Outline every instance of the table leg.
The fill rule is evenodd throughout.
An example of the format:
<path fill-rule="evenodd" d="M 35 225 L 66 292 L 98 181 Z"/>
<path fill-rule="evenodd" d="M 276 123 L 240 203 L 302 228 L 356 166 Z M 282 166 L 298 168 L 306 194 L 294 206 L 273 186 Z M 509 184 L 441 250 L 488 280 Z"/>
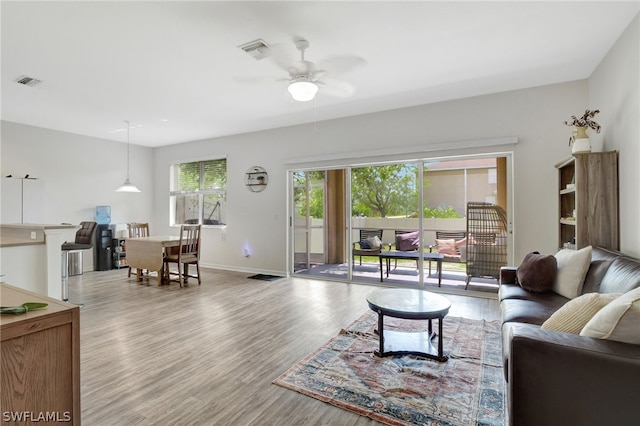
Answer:
<path fill-rule="evenodd" d="M 440 259 L 437 259 L 438 278 L 438 286 L 441 287 L 442 269 L 442 259 L 438 258 Z"/>
<path fill-rule="evenodd" d="M 384 356 L 384 346 L 383 325 L 383 315 L 379 310 L 378 312 L 378 323 L 379 345 L 379 349 L 378 353 L 373 352 L 380 357 Z"/>
<path fill-rule="evenodd" d="M 383 282 L 383 257 L 381 256 L 379 256 L 380 268 L 380 282 Z"/>
<path fill-rule="evenodd" d="M 389 273 L 391 261 L 391 258 L 386 258 L 386 275 L 387 279 L 389 277 Z"/>
<path fill-rule="evenodd" d="M 438 335 L 438 356 L 439 360 L 445 360 L 446 362 L 446 357 L 444 357 L 443 348 L 443 318 L 439 318 L 438 321 L 439 325 L 438 330 L 439 328 Z"/>

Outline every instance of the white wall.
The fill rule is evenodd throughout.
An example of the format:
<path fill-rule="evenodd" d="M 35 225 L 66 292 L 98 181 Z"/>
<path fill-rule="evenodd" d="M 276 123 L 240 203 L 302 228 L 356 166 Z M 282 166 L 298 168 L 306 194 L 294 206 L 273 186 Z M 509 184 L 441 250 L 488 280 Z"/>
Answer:
<path fill-rule="evenodd" d="M 95 220 L 95 207 L 99 205 L 111 205 L 112 223 L 141 222 L 148 221 L 152 217 L 154 186 L 153 163 L 154 150 L 131 144 L 131 179 L 143 192 L 139 194 L 119 193 L 114 191 L 126 179 L 126 143 L 117 142 L 3 121 L 1 131 L 2 141 L 0 166 L 2 175 L 23 176 L 27 174 L 38 178 L 43 187 L 43 207 L 42 222 L 56 224 L 65 222 L 75 224 L 87 220 Z M 90 270 L 93 266 L 91 256 L 85 256 L 85 266 Z"/>
<path fill-rule="evenodd" d="M 403 156 L 390 154 L 367 159 L 367 153 L 386 150 L 411 151 L 430 150 L 430 146 L 439 146 L 439 152 L 431 152 L 428 156 L 505 151 L 502 146 L 477 149 L 447 150 L 446 143 L 511 136 L 518 137 L 518 144 L 508 147 L 514 151 L 515 187 L 515 258 L 518 263 L 526 253 L 535 250 L 548 253 L 557 252 L 557 185 L 555 164 L 571 156 L 568 139 L 572 129 L 563 124 L 564 120 L 584 109 L 587 102 L 587 81 L 574 82 L 502 93 L 311 124 L 156 148 L 155 224 L 163 231 L 170 232 L 168 211 L 169 163 L 211 158 L 225 154 L 228 159 L 228 226 L 226 230 L 208 229 L 203 231 L 203 264 L 217 265 L 240 270 L 258 270 L 285 273 L 287 217 L 286 204 L 286 170 L 304 165 L 301 158 L 308 158 L 315 165 L 339 165 L 348 162 L 338 158 L 356 158 L 360 161 L 401 158 Z M 269 187 L 261 193 L 250 193 L 243 185 L 245 171 L 256 164 L 263 167 L 269 172 Z M 251 248 L 252 256 L 248 259 L 241 255 L 245 245 Z"/>
<path fill-rule="evenodd" d="M 619 150 L 620 239 L 621 251 L 640 259 L 640 99 L 640 13 L 635 18 L 593 73 L 589 80 L 589 107 L 602 111 L 595 118 L 602 127 L 602 133 L 589 136 L 593 145 L 602 147 L 606 150 Z"/>
<path fill-rule="evenodd" d="M 95 207 L 99 205 L 111 205 L 112 223 L 123 223 L 133 221 L 143 221 L 151 216 L 153 196 L 153 149 L 131 144 L 131 179 L 143 192 L 139 194 L 119 193 L 114 191 L 126 179 L 126 143 L 117 142 L 3 121 L 2 126 L 1 167 L 2 175 L 12 174 L 23 177 L 27 173 L 40 179 L 44 187 L 44 223 L 54 223 L 67 222 L 76 224 L 84 220 L 95 220 Z"/>

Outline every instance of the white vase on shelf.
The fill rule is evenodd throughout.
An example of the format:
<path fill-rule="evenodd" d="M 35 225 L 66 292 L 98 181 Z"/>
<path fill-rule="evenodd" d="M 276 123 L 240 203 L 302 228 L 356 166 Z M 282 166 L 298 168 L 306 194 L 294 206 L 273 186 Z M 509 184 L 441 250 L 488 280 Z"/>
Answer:
<path fill-rule="evenodd" d="M 581 153 L 586 153 L 591 152 L 591 147 L 589 138 L 586 132 L 587 128 L 585 127 L 576 127 L 576 129 L 572 135 L 572 154 Z"/>

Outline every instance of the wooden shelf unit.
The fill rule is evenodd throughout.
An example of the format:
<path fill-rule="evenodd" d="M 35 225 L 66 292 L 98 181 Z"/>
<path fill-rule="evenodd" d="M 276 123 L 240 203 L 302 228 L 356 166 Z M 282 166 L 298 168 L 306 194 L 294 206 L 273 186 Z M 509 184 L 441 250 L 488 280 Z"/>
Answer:
<path fill-rule="evenodd" d="M 126 254 L 126 246 L 125 239 L 121 238 L 113 238 L 112 241 L 112 252 L 113 260 L 112 264 L 114 269 L 125 268 L 129 266 L 127 261 Z"/>
<path fill-rule="evenodd" d="M 579 249 L 590 245 L 619 250 L 618 178 L 617 151 L 603 152 L 576 154 L 572 157 L 556 165 L 558 172 L 559 214 L 559 248 L 564 247 L 568 244 L 575 244 L 575 248 Z"/>

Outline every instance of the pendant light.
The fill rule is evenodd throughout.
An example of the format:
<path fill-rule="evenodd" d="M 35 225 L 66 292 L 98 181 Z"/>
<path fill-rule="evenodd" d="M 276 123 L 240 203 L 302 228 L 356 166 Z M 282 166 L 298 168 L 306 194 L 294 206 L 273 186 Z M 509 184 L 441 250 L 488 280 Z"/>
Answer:
<path fill-rule="evenodd" d="M 130 166 L 130 121 L 124 121 L 127 125 L 127 176 L 125 181 L 120 187 L 116 189 L 116 192 L 142 192 L 137 187 L 130 182 L 129 174 Z"/>

